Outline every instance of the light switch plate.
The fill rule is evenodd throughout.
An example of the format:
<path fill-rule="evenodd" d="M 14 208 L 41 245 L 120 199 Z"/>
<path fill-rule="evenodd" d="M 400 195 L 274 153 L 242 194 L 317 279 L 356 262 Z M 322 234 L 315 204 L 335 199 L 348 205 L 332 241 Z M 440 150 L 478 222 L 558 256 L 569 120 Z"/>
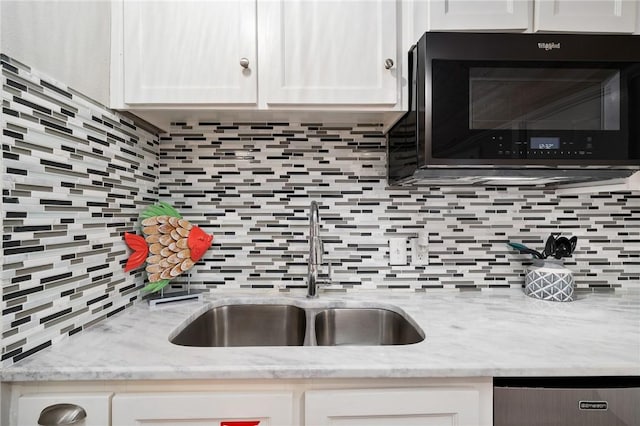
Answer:
<path fill-rule="evenodd" d="M 389 265 L 407 265 L 407 242 L 406 238 L 389 238 Z"/>

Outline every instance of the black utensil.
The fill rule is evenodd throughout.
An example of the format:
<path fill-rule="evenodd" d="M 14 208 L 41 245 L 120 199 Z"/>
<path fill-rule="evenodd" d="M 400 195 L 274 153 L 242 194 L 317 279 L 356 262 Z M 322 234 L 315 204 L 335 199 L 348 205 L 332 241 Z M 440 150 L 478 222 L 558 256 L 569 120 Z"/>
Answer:
<path fill-rule="evenodd" d="M 555 242 L 556 248 L 554 252 L 554 257 L 557 259 L 561 259 L 561 258 L 570 256 L 571 252 L 571 244 L 569 240 L 565 237 L 559 237 Z"/>
<path fill-rule="evenodd" d="M 547 240 L 542 254 L 544 259 L 550 256 L 554 253 L 555 249 L 555 237 L 552 235 L 550 235 Z"/>
<path fill-rule="evenodd" d="M 577 238 L 578 237 L 574 236 L 569 239 L 569 240 L 571 247 L 569 255 L 570 253 L 570 256 L 574 252 L 577 245 Z"/>
<path fill-rule="evenodd" d="M 529 248 L 519 243 L 513 243 L 509 242 L 508 245 L 513 248 L 525 254 L 531 254 L 537 258 L 539 259 L 543 259 L 543 255 L 539 252 L 535 250 Z"/>

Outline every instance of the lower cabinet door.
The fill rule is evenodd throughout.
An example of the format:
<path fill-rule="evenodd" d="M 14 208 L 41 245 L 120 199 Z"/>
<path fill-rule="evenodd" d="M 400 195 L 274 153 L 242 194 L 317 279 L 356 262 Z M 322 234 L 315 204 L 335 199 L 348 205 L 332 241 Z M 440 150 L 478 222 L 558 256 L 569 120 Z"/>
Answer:
<path fill-rule="evenodd" d="M 331 425 L 336 426 L 440 426 L 480 426 L 480 406 L 479 391 L 474 389 L 447 389 L 439 388 L 421 389 L 391 389 L 310 391 L 305 393 L 305 424 L 309 426 Z"/>
<path fill-rule="evenodd" d="M 25 394 L 19 397 L 16 424 L 20 426 L 27 426 L 43 424 L 50 424 L 51 419 L 58 419 L 66 417 L 67 422 L 73 421 L 76 426 L 104 426 L 110 424 L 110 404 L 112 393 L 101 393 L 84 392 L 78 393 Z M 71 424 L 73 423 L 57 423 L 61 424 Z"/>
<path fill-rule="evenodd" d="M 291 393 L 272 393 L 268 392 L 254 393 L 243 392 L 231 393 L 197 392 L 178 392 L 174 393 L 139 393 L 115 394 L 112 404 L 112 425 L 133 425 L 156 426 L 179 425 L 200 426 L 288 426 L 293 424 L 293 398 Z"/>

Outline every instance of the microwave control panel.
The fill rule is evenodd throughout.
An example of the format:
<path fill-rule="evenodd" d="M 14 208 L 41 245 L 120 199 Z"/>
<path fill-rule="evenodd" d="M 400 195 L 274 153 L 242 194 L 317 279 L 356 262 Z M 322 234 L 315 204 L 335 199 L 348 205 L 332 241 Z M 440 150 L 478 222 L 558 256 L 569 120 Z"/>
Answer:
<path fill-rule="evenodd" d="M 564 141 L 559 137 L 546 137 L 531 137 L 527 140 L 511 142 L 499 140 L 502 137 L 493 137 L 491 142 L 494 142 L 496 158 L 539 158 L 543 159 L 548 158 L 583 158 L 593 156 L 593 144 L 592 137 L 580 142 L 570 141 Z"/>

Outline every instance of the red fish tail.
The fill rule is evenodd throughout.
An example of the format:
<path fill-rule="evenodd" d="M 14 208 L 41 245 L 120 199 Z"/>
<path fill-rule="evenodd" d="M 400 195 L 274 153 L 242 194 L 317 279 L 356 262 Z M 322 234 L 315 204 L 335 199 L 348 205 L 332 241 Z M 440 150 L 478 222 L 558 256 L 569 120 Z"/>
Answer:
<path fill-rule="evenodd" d="M 141 236 L 131 233 L 125 232 L 124 239 L 128 247 L 134 251 L 129 257 L 125 266 L 125 273 L 132 270 L 142 265 L 145 261 L 149 252 L 149 248 L 144 238 Z"/>

